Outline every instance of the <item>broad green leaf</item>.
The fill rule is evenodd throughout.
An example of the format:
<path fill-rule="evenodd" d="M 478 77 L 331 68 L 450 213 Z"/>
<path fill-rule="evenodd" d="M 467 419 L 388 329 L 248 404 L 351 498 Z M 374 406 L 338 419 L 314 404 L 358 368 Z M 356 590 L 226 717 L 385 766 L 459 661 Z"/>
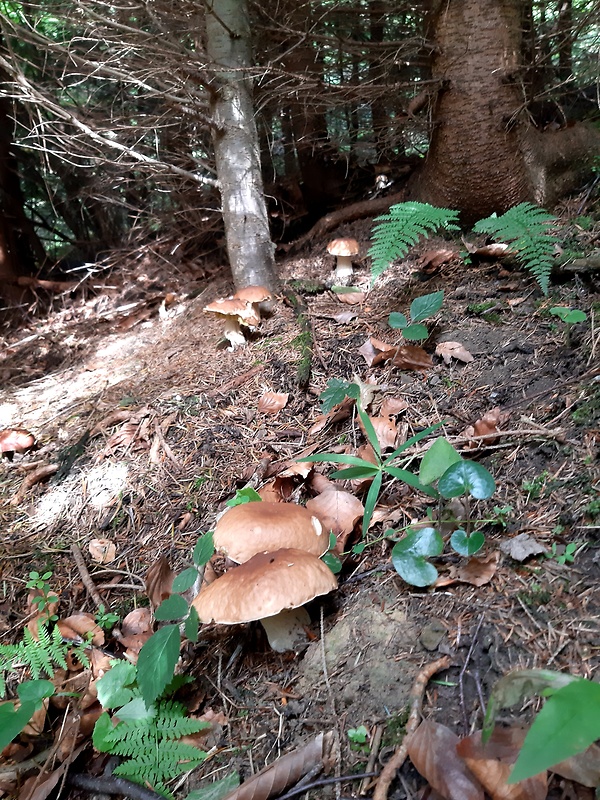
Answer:
<path fill-rule="evenodd" d="M 479 531 L 474 532 L 469 536 L 464 530 L 460 529 L 453 532 L 450 539 L 451 546 L 460 556 L 470 557 L 479 551 L 483 546 L 485 542 L 485 536 Z"/>
<path fill-rule="evenodd" d="M 587 315 L 582 311 L 578 309 L 571 309 L 567 307 L 559 306 L 550 309 L 550 313 L 559 317 L 564 323 L 573 324 L 587 320 Z"/>
<path fill-rule="evenodd" d="M 111 662 L 112 666 L 96 683 L 98 696 L 98 700 L 103 708 L 108 709 L 122 706 L 131 700 L 134 694 L 132 689 L 130 688 L 136 679 L 136 666 L 125 660 L 115 662 Z"/>
<path fill-rule="evenodd" d="M 494 479 L 487 469 L 476 462 L 462 460 L 451 465 L 438 481 L 438 489 L 444 498 L 451 498 L 459 496 L 468 492 L 472 496 L 477 499 L 488 499 L 494 492 L 496 487 Z"/>
<path fill-rule="evenodd" d="M 392 312 L 389 316 L 388 320 L 388 324 L 391 328 L 396 329 L 404 329 L 408 325 L 408 321 L 407 317 L 403 314 L 399 312 Z"/>
<path fill-rule="evenodd" d="M 331 531 L 330 530 L 329 537 L 329 545 L 327 549 L 332 550 L 336 547 L 337 543 L 337 539 L 335 534 Z"/>
<path fill-rule="evenodd" d="M 94 726 L 92 738 L 92 742 L 95 749 L 101 752 L 109 752 L 113 742 L 111 735 L 114 728 L 111 718 L 107 712 L 103 712 L 97 720 Z"/>
<path fill-rule="evenodd" d="M 526 669 L 511 672 L 496 682 L 490 696 L 483 726 L 482 739 L 484 744 L 488 741 L 493 729 L 495 720 L 499 711 L 521 702 L 522 700 L 535 694 L 541 694 L 559 690 L 579 679 L 569 674 L 550 670 L 538 669 Z"/>
<path fill-rule="evenodd" d="M 352 547 L 352 553 L 356 555 L 358 555 L 362 554 L 366 547 L 367 546 L 365 542 L 359 542 Z"/>
<path fill-rule="evenodd" d="M 387 464 L 391 462 L 407 449 L 428 436 L 433 432 L 446 423 L 443 421 L 430 426 L 411 437 L 389 456 L 382 463 Z"/>
<path fill-rule="evenodd" d="M 526 737 L 515 765 L 510 776 L 509 783 L 514 783 L 537 774 L 584 750 L 600 737 L 600 685 L 594 682 L 578 679 L 555 692 L 547 701 L 536 717 Z"/>
<path fill-rule="evenodd" d="M 36 703 L 30 701 L 21 704 L 19 708 L 15 710 L 15 704 L 8 702 L 0 705 L 0 750 L 5 748 L 23 729 L 26 726 L 36 710 Z"/>
<path fill-rule="evenodd" d="M 168 625 L 158 630 L 145 644 L 140 651 L 137 664 L 137 680 L 144 700 L 148 706 L 152 705 L 162 693 L 172 678 L 179 655 L 180 643 L 180 633 L 177 625 Z"/>
<path fill-rule="evenodd" d="M 342 403 L 346 397 L 350 397 L 356 400 L 360 395 L 360 388 L 355 384 L 351 382 L 341 380 L 336 378 L 329 379 L 326 389 L 320 395 L 321 409 L 323 413 L 327 414 L 337 405 Z"/>
<path fill-rule="evenodd" d="M 417 324 L 412 324 L 403 329 L 402 334 L 404 339 L 408 341 L 420 341 L 428 338 L 429 332 L 426 326 L 419 323 Z"/>
<path fill-rule="evenodd" d="M 193 552 L 193 562 L 198 567 L 204 566 L 214 554 L 213 531 L 208 531 L 199 538 Z"/>
<path fill-rule="evenodd" d="M 379 460 L 381 460 L 381 450 L 378 438 L 373 425 L 370 419 L 364 410 L 357 404 L 357 409 L 359 417 L 363 425 L 365 434 L 375 453 Z"/>
<path fill-rule="evenodd" d="M 172 591 L 178 593 L 184 592 L 193 586 L 198 578 L 198 571 L 194 566 L 186 569 L 174 578 L 172 586 Z"/>
<path fill-rule="evenodd" d="M 422 484 L 427 485 L 440 478 L 452 464 L 456 463 L 461 460 L 461 456 L 446 439 L 445 437 L 438 437 L 424 455 L 419 470 L 419 479 Z"/>
<path fill-rule="evenodd" d="M 157 713 L 156 706 L 147 707 L 141 696 L 133 699 L 118 710 L 118 717 L 120 721 L 125 722 L 148 720 L 155 717 Z"/>
<path fill-rule="evenodd" d="M 389 466 L 384 468 L 387 473 L 416 489 L 423 492 L 432 497 L 438 499 L 438 493 L 431 487 L 422 485 L 416 475 L 410 471 L 395 467 Z"/>
<path fill-rule="evenodd" d="M 198 789 L 194 790 L 188 794 L 185 800 L 220 800 L 233 791 L 239 784 L 239 778 L 237 773 L 234 772 L 223 778 L 208 784 Z"/>
<path fill-rule="evenodd" d="M 253 487 L 248 486 L 236 491 L 235 496 L 226 502 L 227 507 L 233 507 L 251 502 L 259 502 L 263 500 Z"/>
<path fill-rule="evenodd" d="M 178 594 L 172 594 L 162 602 L 155 612 L 155 619 L 158 621 L 170 621 L 179 619 L 187 615 L 188 611 L 188 604 L 184 598 Z"/>
<path fill-rule="evenodd" d="M 30 680 L 22 682 L 17 688 L 17 693 L 21 703 L 32 702 L 40 709 L 43 700 L 52 696 L 55 691 L 55 687 L 50 681 L 40 679 L 38 680 Z"/>
<path fill-rule="evenodd" d="M 411 585 L 422 587 L 433 584 L 437 578 L 438 573 L 435 567 L 427 561 L 425 557 L 439 555 L 443 549 L 443 538 L 432 528 L 427 528 L 420 530 L 410 530 L 404 538 L 395 544 L 392 550 L 392 562 L 394 567 L 403 580 Z"/>
<path fill-rule="evenodd" d="M 362 528 L 364 536 L 368 530 L 369 526 L 379 495 L 381 488 L 383 476 L 383 472 L 379 472 L 374 478 L 369 488 L 365 501 Z"/>
<path fill-rule="evenodd" d="M 419 322 L 435 314 L 442 306 L 444 298 L 444 291 L 440 291 L 422 296 L 414 299 L 410 307 L 410 312 L 411 322 Z"/>
<path fill-rule="evenodd" d="M 191 605 L 189 609 L 189 613 L 184 623 L 185 634 L 188 640 L 196 644 L 198 640 L 199 624 L 199 618 L 195 606 Z"/>
<path fill-rule="evenodd" d="M 330 473 L 329 477 L 337 480 L 356 479 L 360 480 L 370 478 L 381 471 L 379 468 L 371 464 L 370 467 L 351 467 L 346 469 L 338 470 Z"/>
<path fill-rule="evenodd" d="M 342 564 L 339 558 L 331 552 L 327 552 L 320 558 L 329 568 L 334 574 L 338 574 L 342 568 Z"/>

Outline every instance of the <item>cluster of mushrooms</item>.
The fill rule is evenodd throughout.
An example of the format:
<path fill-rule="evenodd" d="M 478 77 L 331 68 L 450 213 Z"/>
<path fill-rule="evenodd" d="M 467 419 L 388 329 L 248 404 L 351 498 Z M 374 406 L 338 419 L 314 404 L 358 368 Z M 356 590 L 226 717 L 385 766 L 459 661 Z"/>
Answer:
<path fill-rule="evenodd" d="M 228 351 L 234 351 L 237 347 L 246 345 L 246 338 L 241 326 L 250 330 L 254 330 L 259 327 L 261 320 L 261 303 L 265 303 L 272 299 L 271 293 L 266 287 L 251 285 L 240 290 L 235 294 L 228 297 L 215 300 L 204 308 L 204 312 L 218 314 L 224 321 L 224 336 L 229 342 Z"/>
<path fill-rule="evenodd" d="M 318 519 L 305 508 L 293 503 L 278 503 L 262 501 L 243 504 L 229 509 L 218 521 L 214 531 L 215 550 L 239 565 L 229 570 L 201 590 L 192 603 L 201 622 L 231 625 L 259 620 L 265 629 L 271 647 L 278 652 L 291 650 L 304 633 L 304 626 L 310 624 L 310 617 L 302 606 L 317 597 L 328 593 L 337 587 L 337 579 L 320 557 L 328 550 L 329 536 Z"/>

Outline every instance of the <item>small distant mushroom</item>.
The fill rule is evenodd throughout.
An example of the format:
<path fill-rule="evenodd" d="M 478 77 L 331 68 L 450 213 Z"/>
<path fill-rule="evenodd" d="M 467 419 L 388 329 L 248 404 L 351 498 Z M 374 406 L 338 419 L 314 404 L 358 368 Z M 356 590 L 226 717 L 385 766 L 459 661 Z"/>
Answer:
<path fill-rule="evenodd" d="M 358 255 L 359 251 L 359 246 L 357 241 L 352 238 L 341 238 L 330 241 L 327 247 L 327 252 L 332 255 L 336 256 L 335 281 L 344 285 L 352 278 L 353 271 L 352 262 L 352 257 Z"/>
<path fill-rule="evenodd" d="M 258 327 L 261 318 L 255 312 L 250 302 L 234 297 L 216 299 L 204 308 L 204 312 L 217 314 L 224 318 L 224 336 L 230 343 L 229 351 L 234 351 L 237 347 L 246 345 L 246 340 L 240 326 L 243 325 L 252 328 Z"/>
<path fill-rule="evenodd" d="M 214 530 L 213 538 L 215 549 L 239 564 L 245 562 L 258 553 L 286 548 L 300 549 L 319 557 L 327 551 L 329 544 L 329 537 L 317 517 L 313 515 L 304 507 L 294 503 L 278 503 L 259 501 L 236 506 L 225 512 L 219 519 Z"/>
<path fill-rule="evenodd" d="M 327 565 L 316 556 L 298 549 L 286 548 L 270 552 L 257 554 L 240 566 L 230 570 L 202 590 L 192 602 L 200 621 L 206 623 L 212 622 L 231 625 L 259 620 L 265 629 L 271 647 L 278 652 L 292 649 L 297 638 L 297 630 L 302 628 L 308 618 L 305 612 L 297 619 L 297 610 L 317 596 L 329 593 L 337 587 L 337 580 Z"/>

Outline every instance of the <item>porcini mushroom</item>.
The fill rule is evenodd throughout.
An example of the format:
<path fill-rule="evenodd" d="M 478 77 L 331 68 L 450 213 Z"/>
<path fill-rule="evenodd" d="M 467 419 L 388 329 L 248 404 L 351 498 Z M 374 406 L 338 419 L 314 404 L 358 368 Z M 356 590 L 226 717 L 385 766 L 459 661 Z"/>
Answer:
<path fill-rule="evenodd" d="M 317 517 L 313 515 L 304 507 L 293 503 L 277 503 L 258 501 L 235 506 L 222 514 L 215 527 L 213 537 L 215 549 L 239 564 L 245 562 L 258 553 L 286 548 L 300 549 L 319 557 L 328 550 L 329 538 Z"/>
<path fill-rule="evenodd" d="M 353 272 L 352 261 L 352 257 L 358 255 L 359 251 L 359 246 L 357 241 L 352 238 L 341 238 L 330 241 L 327 247 L 327 252 L 332 255 L 336 256 L 335 281 L 344 285 L 351 279 Z"/>
<path fill-rule="evenodd" d="M 229 351 L 233 351 L 236 347 L 245 345 L 246 340 L 240 326 L 241 324 L 251 328 L 259 326 L 260 318 L 254 311 L 250 302 L 234 297 L 216 299 L 204 308 L 204 312 L 219 314 L 224 320 L 224 336 L 230 343 Z"/>
<path fill-rule="evenodd" d="M 237 624 L 260 620 L 266 632 L 271 647 L 279 653 L 293 647 L 296 628 L 304 623 L 294 622 L 286 612 L 299 608 L 316 597 L 328 593 L 337 587 L 337 580 L 327 565 L 316 556 L 298 549 L 288 548 L 257 554 L 240 566 L 230 570 L 202 590 L 192 602 L 202 623 Z"/>

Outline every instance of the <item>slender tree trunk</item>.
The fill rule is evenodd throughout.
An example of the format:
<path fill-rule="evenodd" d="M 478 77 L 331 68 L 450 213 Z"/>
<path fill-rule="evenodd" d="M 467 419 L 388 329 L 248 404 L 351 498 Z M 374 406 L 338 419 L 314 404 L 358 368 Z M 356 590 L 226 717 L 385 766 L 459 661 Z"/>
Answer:
<path fill-rule="evenodd" d="M 234 283 L 237 288 L 255 284 L 277 289 L 274 259 L 274 249 L 271 241 L 261 173 L 259 141 L 252 100 L 252 82 L 247 70 L 252 66 L 249 16 L 246 0 L 209 0 L 206 5 L 206 50 L 215 70 L 217 81 L 217 90 L 211 99 L 212 111 L 216 126 L 213 137 L 216 165 L 220 188 L 228 254 Z"/>

